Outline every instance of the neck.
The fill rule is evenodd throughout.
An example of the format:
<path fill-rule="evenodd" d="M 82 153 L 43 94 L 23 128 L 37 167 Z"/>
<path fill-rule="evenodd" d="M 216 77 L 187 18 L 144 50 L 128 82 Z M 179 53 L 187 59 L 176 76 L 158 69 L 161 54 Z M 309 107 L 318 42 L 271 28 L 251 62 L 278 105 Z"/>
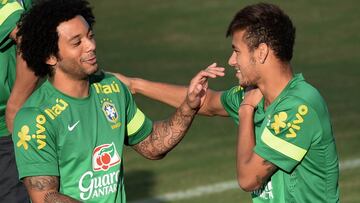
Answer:
<path fill-rule="evenodd" d="M 84 98 L 88 96 L 89 94 L 89 82 L 88 78 L 84 79 L 76 79 L 68 77 L 58 72 L 53 74 L 55 75 L 49 79 L 53 86 L 61 92 L 69 96 L 76 98 Z"/>
<path fill-rule="evenodd" d="M 293 75 L 291 67 L 289 63 L 277 63 L 270 67 L 270 66 L 264 69 L 268 70 L 263 75 L 262 79 L 258 86 L 262 93 L 264 97 L 265 102 L 264 106 L 265 110 L 280 94 L 282 92 L 293 77 Z"/>

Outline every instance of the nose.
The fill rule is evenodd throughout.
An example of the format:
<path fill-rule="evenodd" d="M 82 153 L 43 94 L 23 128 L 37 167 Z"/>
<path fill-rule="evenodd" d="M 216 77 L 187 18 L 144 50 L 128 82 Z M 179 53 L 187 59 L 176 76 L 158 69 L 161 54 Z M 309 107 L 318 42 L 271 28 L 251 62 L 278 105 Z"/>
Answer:
<path fill-rule="evenodd" d="M 96 47 L 96 43 L 94 38 L 86 38 L 86 44 L 85 49 L 86 47 L 86 52 L 90 52 L 95 51 Z"/>
<path fill-rule="evenodd" d="M 233 67 L 236 65 L 236 55 L 235 51 L 233 51 L 229 59 L 228 60 L 228 64 Z"/>

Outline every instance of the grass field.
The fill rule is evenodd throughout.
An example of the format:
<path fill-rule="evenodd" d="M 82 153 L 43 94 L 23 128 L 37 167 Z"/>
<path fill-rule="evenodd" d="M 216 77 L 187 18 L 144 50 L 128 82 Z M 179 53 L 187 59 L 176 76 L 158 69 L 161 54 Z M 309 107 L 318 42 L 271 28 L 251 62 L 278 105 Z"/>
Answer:
<path fill-rule="evenodd" d="M 225 38 L 225 31 L 235 12 L 253 1 L 215 0 L 165 0 L 97 1 L 91 0 L 97 19 L 95 28 L 98 48 L 98 58 L 102 68 L 148 79 L 185 85 L 195 73 L 215 61 L 229 68 L 226 62 L 231 51 L 230 40 Z M 289 1 L 280 1 L 268 1 L 280 5 L 291 17 L 297 28 L 297 36 L 293 62 L 294 71 L 303 73 L 306 79 L 319 89 L 327 101 L 332 117 L 339 155 L 341 161 L 360 159 L 360 131 L 356 128 L 360 119 L 359 91 L 360 83 L 360 23 L 359 0 L 334 1 L 317 0 Z M 236 127 L 231 119 L 198 117 L 183 142 L 162 161 L 145 160 L 129 148 L 125 152 L 125 171 L 128 200 L 132 201 L 157 197 L 164 194 L 190 189 L 196 187 L 235 180 L 235 155 Z M 235 188 L 215 193 L 211 193 L 181 200 L 160 200 L 154 202 L 195 203 L 211 203 L 215 202 L 228 203 L 250 202 L 250 195 Z M 356 166 L 342 170 L 340 175 L 341 203 L 360 203 L 360 167 Z M 154 120 L 165 119 L 174 109 L 140 96 L 135 96 L 139 107 Z M 223 90 L 236 84 L 233 70 L 228 68 L 225 78 L 209 81 L 212 89 Z"/>

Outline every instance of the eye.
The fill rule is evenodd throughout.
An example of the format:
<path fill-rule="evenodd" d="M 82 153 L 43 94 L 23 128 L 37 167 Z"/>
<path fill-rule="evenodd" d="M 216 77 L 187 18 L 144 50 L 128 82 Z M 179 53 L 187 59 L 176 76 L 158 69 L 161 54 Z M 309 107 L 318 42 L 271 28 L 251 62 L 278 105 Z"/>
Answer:
<path fill-rule="evenodd" d="M 88 39 L 93 39 L 95 35 L 95 34 L 91 32 L 91 34 L 90 32 L 88 37 L 90 38 Z"/>
<path fill-rule="evenodd" d="M 80 39 L 79 41 L 74 42 L 73 45 L 74 47 L 75 45 L 75 47 L 80 45 L 81 43 Z"/>
<path fill-rule="evenodd" d="M 237 53 L 236 54 L 240 53 L 240 51 L 236 49 L 233 49 L 233 52 Z"/>

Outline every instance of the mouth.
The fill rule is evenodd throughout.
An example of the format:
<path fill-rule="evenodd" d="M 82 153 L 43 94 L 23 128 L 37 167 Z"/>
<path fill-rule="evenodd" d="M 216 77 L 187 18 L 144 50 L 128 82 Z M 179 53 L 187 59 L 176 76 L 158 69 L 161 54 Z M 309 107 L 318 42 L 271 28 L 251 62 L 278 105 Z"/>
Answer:
<path fill-rule="evenodd" d="M 97 63 L 97 59 L 96 56 L 92 56 L 88 58 L 86 58 L 81 60 L 81 62 L 87 63 L 91 65 L 95 65 Z"/>
<path fill-rule="evenodd" d="M 240 80 L 242 78 L 242 74 L 240 68 L 239 67 L 235 67 L 235 72 L 236 70 L 235 77 L 238 78 Z"/>

